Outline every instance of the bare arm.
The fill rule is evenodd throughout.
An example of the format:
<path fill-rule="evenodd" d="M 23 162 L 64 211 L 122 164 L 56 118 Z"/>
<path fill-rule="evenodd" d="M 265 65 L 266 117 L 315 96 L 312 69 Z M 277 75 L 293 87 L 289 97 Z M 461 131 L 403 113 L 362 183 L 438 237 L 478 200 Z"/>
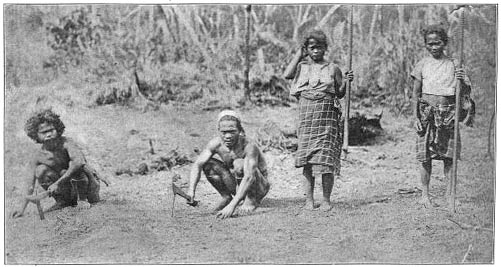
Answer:
<path fill-rule="evenodd" d="M 216 138 L 211 140 L 206 147 L 200 154 L 196 160 L 193 164 L 190 173 L 190 181 L 188 194 L 191 198 L 192 202 L 194 200 L 196 188 L 200 179 L 203 166 L 214 154 L 218 146 L 219 142 Z"/>
<path fill-rule="evenodd" d="M 293 58 L 293 59 L 289 64 L 283 74 L 285 79 L 293 79 L 295 76 L 298 64 L 302 59 L 304 57 L 303 48 L 300 48 L 296 53 Z"/>
<path fill-rule="evenodd" d="M 335 88 L 336 94 L 336 95 L 338 98 L 342 98 L 345 96 L 348 82 L 353 80 L 353 72 L 351 71 L 348 72 L 345 78 L 343 78 L 341 71 L 339 68 L 334 68 L 334 73 L 332 74 L 334 77 L 335 81 L 337 81 L 341 80 L 342 82 L 339 88 Z"/>
<path fill-rule="evenodd" d="M 242 180 L 239 186 L 235 196 L 229 204 L 222 210 L 218 213 L 218 217 L 221 217 L 222 219 L 230 217 L 233 213 L 235 209 L 239 202 L 243 200 L 246 196 L 250 187 L 256 178 L 255 174 L 258 167 L 258 163 L 259 151 L 256 145 L 252 144 L 248 144 L 248 146 L 246 149 L 246 156 L 244 159 L 244 175 Z"/>
<path fill-rule="evenodd" d="M 85 158 L 82 152 L 75 143 L 68 141 L 63 144 L 68 153 L 70 159 L 69 160 L 68 168 L 64 174 L 53 184 L 56 188 L 60 184 L 68 180 L 80 171 L 81 171 L 86 162 Z M 50 192 L 54 191 L 54 187 L 51 185 L 48 190 Z"/>

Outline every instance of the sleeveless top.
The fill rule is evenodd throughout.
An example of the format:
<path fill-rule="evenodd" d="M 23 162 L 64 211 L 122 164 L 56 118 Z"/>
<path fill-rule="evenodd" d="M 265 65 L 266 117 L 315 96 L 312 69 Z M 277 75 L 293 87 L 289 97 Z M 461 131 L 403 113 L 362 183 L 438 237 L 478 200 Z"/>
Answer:
<path fill-rule="evenodd" d="M 331 98 L 336 99 L 336 89 L 340 87 L 342 83 L 342 79 L 336 80 L 335 72 L 339 72 L 339 77 L 342 77 L 341 71 L 337 65 L 333 63 L 315 64 L 305 61 L 298 63 L 296 73 L 291 88 L 290 94 L 294 96 L 299 96 L 312 100 L 316 100 L 326 98 Z"/>

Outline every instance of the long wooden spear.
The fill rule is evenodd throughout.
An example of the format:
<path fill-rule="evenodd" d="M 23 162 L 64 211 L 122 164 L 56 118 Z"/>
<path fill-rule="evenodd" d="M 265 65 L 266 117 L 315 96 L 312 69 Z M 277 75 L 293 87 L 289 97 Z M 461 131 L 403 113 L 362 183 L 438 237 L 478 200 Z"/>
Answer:
<path fill-rule="evenodd" d="M 250 99 L 250 83 L 249 79 L 250 65 L 250 42 L 251 20 L 251 5 L 247 5 L 245 11 L 246 9 L 245 15 L 246 13 L 245 19 L 246 17 L 246 25 L 245 46 L 245 57 L 244 84 L 244 89 L 245 101 L 249 101 Z"/>
<path fill-rule="evenodd" d="M 461 107 L 460 99 L 462 82 L 458 79 L 456 82 L 455 103 L 456 103 L 455 108 L 454 134 L 454 141 L 455 143 L 453 151 L 452 177 L 450 177 L 449 207 L 451 212 L 454 213 L 456 212 L 455 208 L 456 188 L 457 177 L 458 159 L 457 155 L 459 142 L 459 123 L 460 105 Z M 463 64 L 464 29 L 465 21 L 464 8 L 459 6 L 460 12 L 460 50 L 459 67 L 462 68 Z"/>
<path fill-rule="evenodd" d="M 351 86 L 351 82 L 349 81 L 347 85 L 346 91 L 345 102 L 345 111 L 344 126 L 344 130 L 343 147 L 342 149 L 346 157 L 348 153 L 349 133 L 349 120 L 350 104 Z M 353 39 L 353 5 L 351 5 L 350 14 L 349 37 L 349 55 L 348 70 L 352 70 L 352 61 Z"/>

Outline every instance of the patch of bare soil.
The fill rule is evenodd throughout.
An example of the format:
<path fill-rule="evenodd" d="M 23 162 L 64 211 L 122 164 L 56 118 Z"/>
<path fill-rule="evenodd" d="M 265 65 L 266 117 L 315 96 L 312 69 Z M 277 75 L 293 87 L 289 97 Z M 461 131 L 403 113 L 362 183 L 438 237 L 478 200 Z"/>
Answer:
<path fill-rule="evenodd" d="M 113 183 L 110 187 L 102 187 L 102 202 L 90 208 L 78 207 L 47 213 L 44 221 L 39 221 L 35 207 L 31 204 L 25 217 L 13 220 L 8 217 L 20 201 L 23 176 L 27 175 L 26 160 L 36 147 L 25 135 L 22 129 L 28 115 L 22 111 L 34 106 L 37 94 L 45 93 L 36 91 L 29 97 L 23 91 L 7 96 L 5 122 L 5 255 L 7 264 L 90 263 L 270 263 L 276 264 L 297 263 L 427 263 L 439 264 L 458 263 L 493 263 L 494 172 L 496 163 L 485 157 L 489 116 L 480 113 L 476 128 L 462 128 L 463 151 L 458 172 L 457 199 L 457 213 L 452 215 L 446 210 L 445 191 L 447 181 L 443 178 L 442 163 L 434 163 L 430 193 L 441 207 L 428 211 L 416 203 L 420 195 L 418 171 L 414 153 L 414 135 L 409 119 L 392 117 L 386 112 L 381 121 L 386 134 L 371 146 L 350 147 L 350 153 L 342 163 L 342 176 L 336 181 L 333 196 L 335 206 L 331 212 L 303 211 L 302 170 L 294 168 L 292 154 L 273 150 L 266 152 L 272 185 L 271 191 L 254 214 L 247 215 L 239 214 L 227 220 L 218 220 L 209 210 L 220 197 L 203 176 L 197 192 L 198 207 L 190 207 L 180 198 L 176 199 L 173 217 L 171 207 L 170 179 L 175 173 L 182 176 L 175 184 L 187 190 L 189 165 L 175 166 L 168 170 L 116 175 L 118 169 L 135 169 L 143 163 L 148 164 L 174 150 L 194 158 L 193 150 L 202 148 L 209 139 L 217 133 L 215 122 L 217 111 L 206 112 L 195 108 L 164 106 L 156 111 L 143 112 L 116 106 L 89 108 L 78 105 L 68 105 L 63 96 L 51 103 L 67 125 L 66 135 L 79 141 L 90 162 Z M 273 109 L 259 108 L 242 111 L 244 119 L 243 125 L 248 135 L 255 136 L 257 129 L 270 119 L 282 128 L 294 125 L 297 110 L 294 106 Z M 317 180 L 316 199 L 321 197 L 321 183 Z M 45 199 L 42 205 L 49 206 L 52 200 Z M 151 154 L 150 139 L 155 153 Z"/>

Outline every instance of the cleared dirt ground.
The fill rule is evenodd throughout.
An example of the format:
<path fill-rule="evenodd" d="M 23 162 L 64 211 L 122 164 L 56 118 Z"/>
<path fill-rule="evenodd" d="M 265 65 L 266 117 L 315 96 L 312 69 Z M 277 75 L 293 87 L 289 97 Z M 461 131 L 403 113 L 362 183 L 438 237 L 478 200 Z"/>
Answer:
<path fill-rule="evenodd" d="M 252 215 L 238 215 L 226 220 L 218 220 L 209 210 L 220 197 L 203 176 L 197 195 L 200 205 L 193 209 L 178 197 L 175 206 L 175 216 L 171 217 L 170 177 L 177 173 L 183 178 L 175 183 L 186 189 L 189 166 L 176 167 L 169 171 L 151 172 L 146 175 L 114 175 L 118 168 L 136 168 L 141 162 L 152 162 L 148 141 L 152 139 L 157 157 L 173 149 L 190 156 L 195 148 L 201 148 L 216 132 L 215 118 L 218 111 L 206 112 L 195 106 L 164 106 L 160 110 L 143 112 L 119 106 L 87 107 L 76 96 L 65 93 L 61 86 L 48 87 L 18 89 L 7 94 L 4 129 L 5 141 L 5 260 L 9 264 L 86 263 L 269 263 L 277 264 L 296 263 L 425 263 L 430 264 L 465 263 L 491 263 L 494 259 L 494 196 L 495 162 L 486 157 L 489 114 L 479 114 L 475 128 L 462 128 L 463 151 L 458 172 L 457 197 L 457 213 L 451 216 L 446 209 L 445 190 L 447 182 L 443 177 L 441 162 L 434 162 L 431 189 L 435 201 L 442 207 L 428 211 L 416 203 L 421 193 L 399 194 L 399 189 L 411 189 L 419 185 L 418 171 L 414 153 L 414 134 L 409 119 L 384 113 L 381 123 L 387 134 L 372 146 L 350 147 L 348 158 L 342 162 L 342 177 L 336 181 L 333 196 L 335 207 L 331 212 L 302 211 L 303 197 L 301 170 L 294 168 L 292 155 L 273 151 L 265 153 L 270 169 L 272 188 L 259 209 Z M 46 220 L 40 222 L 34 205 L 30 205 L 26 216 L 15 220 L 7 217 L 19 205 L 23 177 L 27 176 L 26 162 L 37 146 L 23 133 L 23 126 L 37 99 L 50 105 L 60 114 L 67 127 L 66 134 L 80 142 L 90 163 L 97 167 L 113 184 L 109 187 L 102 187 L 102 202 L 90 208 L 81 207 L 69 208 L 46 214 Z M 295 106 L 288 108 L 255 108 L 241 110 L 247 135 L 253 136 L 266 120 L 271 120 L 284 127 L 294 125 Z M 474 227 L 463 230 L 451 220 Z M 320 186 L 317 182 L 315 198 L 320 199 Z M 42 204 L 46 207 L 53 203 L 47 198 Z M 45 95 L 58 95 L 53 99 L 46 99 Z"/>

